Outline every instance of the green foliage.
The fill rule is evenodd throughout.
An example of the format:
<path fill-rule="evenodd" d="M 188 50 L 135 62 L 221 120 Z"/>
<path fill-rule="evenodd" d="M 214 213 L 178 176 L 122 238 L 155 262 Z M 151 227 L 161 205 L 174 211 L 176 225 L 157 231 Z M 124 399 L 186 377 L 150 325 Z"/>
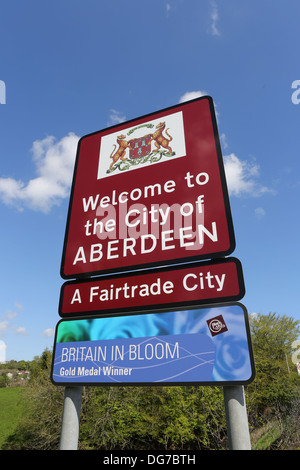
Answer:
<path fill-rule="evenodd" d="M 7 369 L 11 370 L 15 369 L 22 370 L 28 370 L 29 368 L 29 364 L 31 364 L 27 361 L 22 360 L 20 361 L 11 360 L 3 364 L 1 362 L 0 366 L 1 370 L 7 370 Z"/>
<path fill-rule="evenodd" d="M 250 319 L 251 334 L 255 360 L 256 372 L 256 379 L 247 389 L 248 402 L 251 415 L 253 420 L 257 419 L 263 415 L 268 408 L 268 411 L 277 409 L 278 405 L 286 406 L 292 403 L 298 396 L 298 386 L 299 379 L 295 365 L 291 363 L 292 351 L 292 344 L 297 338 L 300 332 L 299 326 L 299 322 L 290 317 L 284 316 L 280 316 L 275 313 L 271 313 L 268 315 L 262 315 L 258 314 Z"/>
<path fill-rule="evenodd" d="M 224 441 L 226 432 L 225 427 L 222 394 L 218 388 L 182 387 L 118 387 L 100 388 L 85 389 L 84 402 L 84 410 L 81 422 L 80 439 L 80 448 L 85 449 L 89 448 L 98 449 L 166 449 L 196 449 L 209 448 L 211 441 L 219 447 Z"/>

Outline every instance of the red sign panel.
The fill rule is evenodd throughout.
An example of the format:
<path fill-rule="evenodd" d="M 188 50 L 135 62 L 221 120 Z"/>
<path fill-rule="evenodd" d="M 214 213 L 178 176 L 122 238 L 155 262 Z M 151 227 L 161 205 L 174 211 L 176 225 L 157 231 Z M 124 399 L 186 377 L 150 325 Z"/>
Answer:
<path fill-rule="evenodd" d="M 61 276 L 66 279 L 77 278 L 100 274 L 123 272 L 144 268 L 226 256 L 234 250 L 235 242 L 223 164 L 212 99 L 208 97 L 203 97 L 82 137 L 78 145 L 61 268 Z"/>
<path fill-rule="evenodd" d="M 100 313 L 113 313 L 135 311 L 147 308 L 157 308 L 187 306 L 239 300 L 243 297 L 245 291 L 241 263 L 235 258 L 228 258 L 222 261 L 192 263 L 187 267 L 182 265 L 171 268 L 163 268 L 151 270 L 141 274 L 129 273 L 108 278 L 104 277 L 80 281 L 68 281 L 62 285 L 59 308 L 60 317 L 91 315 Z"/>

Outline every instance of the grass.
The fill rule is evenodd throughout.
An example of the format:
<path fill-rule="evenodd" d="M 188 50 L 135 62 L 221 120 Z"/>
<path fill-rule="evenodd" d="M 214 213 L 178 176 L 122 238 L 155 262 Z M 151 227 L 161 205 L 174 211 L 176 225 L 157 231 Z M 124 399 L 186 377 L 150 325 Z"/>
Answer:
<path fill-rule="evenodd" d="M 22 387 L 7 387 L 3 388 L 0 388 L 0 450 L 3 444 L 9 435 L 13 433 L 21 417 L 25 411 L 25 403 L 22 399 L 21 395 Z"/>
<path fill-rule="evenodd" d="M 252 446 L 253 450 L 269 450 L 276 441 L 282 434 L 282 430 L 280 426 L 277 422 L 270 422 L 258 429 L 253 433 L 252 440 L 253 442 Z"/>

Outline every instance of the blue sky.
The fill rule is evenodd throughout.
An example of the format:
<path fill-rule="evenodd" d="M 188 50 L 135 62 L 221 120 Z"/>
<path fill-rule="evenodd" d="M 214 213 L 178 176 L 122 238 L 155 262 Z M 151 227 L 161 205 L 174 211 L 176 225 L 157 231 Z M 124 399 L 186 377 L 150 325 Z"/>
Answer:
<path fill-rule="evenodd" d="M 0 54 L 0 214 L 1 220 L 0 339 L 6 346 L 6 359 L 29 360 L 53 345 L 53 332 L 59 319 L 58 304 L 62 280 L 59 273 L 69 199 L 69 194 L 77 143 L 80 137 L 108 126 L 174 105 L 185 99 L 208 94 L 214 99 L 228 183 L 236 240 L 234 255 L 242 261 L 247 295 L 242 300 L 249 313 L 258 312 L 265 314 L 273 312 L 300 320 L 299 283 L 299 234 L 300 156 L 299 147 L 300 107 L 295 80 L 300 80 L 298 49 L 300 5 L 298 1 L 234 0 L 151 0 L 109 0 L 53 0 L 49 2 L 38 0 L 12 0 L 1 5 Z"/>

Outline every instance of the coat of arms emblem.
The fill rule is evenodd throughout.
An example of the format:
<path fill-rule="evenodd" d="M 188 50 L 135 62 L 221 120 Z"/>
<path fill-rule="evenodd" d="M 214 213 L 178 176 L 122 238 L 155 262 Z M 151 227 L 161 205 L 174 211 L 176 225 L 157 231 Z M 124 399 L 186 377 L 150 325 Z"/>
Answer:
<path fill-rule="evenodd" d="M 114 173 L 114 174 L 139 167 L 156 163 L 164 158 L 176 158 L 185 155 L 184 133 L 181 113 L 176 113 L 173 115 L 167 116 L 166 119 L 157 120 L 126 129 L 104 138 L 105 145 L 101 144 L 98 174 L 98 178 L 104 177 L 104 170 L 107 175 Z M 102 167 L 106 161 L 106 170 Z"/>
<path fill-rule="evenodd" d="M 171 156 L 175 155 L 170 145 L 170 143 L 173 139 L 171 135 L 168 133 L 168 129 L 165 130 L 166 122 L 160 122 L 156 127 L 154 132 L 140 137 L 131 139 L 127 141 L 126 137 L 123 133 L 117 137 L 117 145 L 114 144 L 114 149 L 110 156 L 112 160 L 108 172 L 116 170 L 117 168 L 121 171 L 128 168 L 129 165 L 134 164 L 143 163 L 154 158 L 154 161 L 157 161 L 157 158 L 161 159 L 163 155 Z M 154 141 L 154 149 L 152 152 L 152 141 Z M 126 160 L 126 165 L 122 164 Z M 166 135 L 163 134 L 164 129 Z M 146 156 L 148 160 L 144 160 Z M 135 128 L 131 131 L 134 132 Z M 127 151 L 129 148 L 129 154 Z"/>

